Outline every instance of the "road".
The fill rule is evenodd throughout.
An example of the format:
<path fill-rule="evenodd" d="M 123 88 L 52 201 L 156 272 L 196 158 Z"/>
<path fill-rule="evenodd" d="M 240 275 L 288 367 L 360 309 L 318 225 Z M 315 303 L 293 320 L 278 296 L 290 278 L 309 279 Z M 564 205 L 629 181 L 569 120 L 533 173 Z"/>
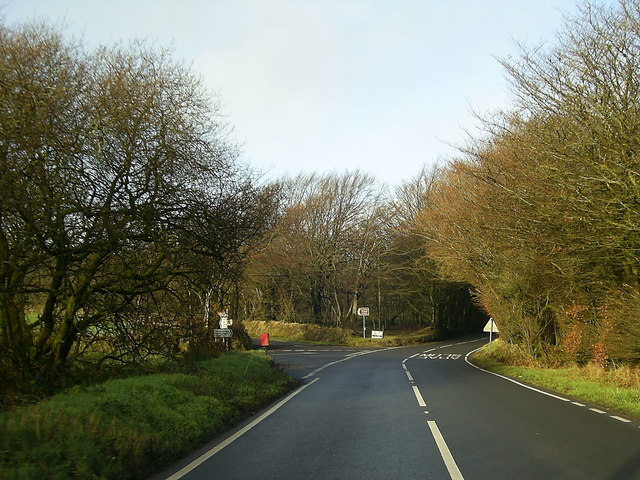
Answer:
<path fill-rule="evenodd" d="M 176 480 L 221 479 L 464 479 L 640 479 L 640 425 L 636 422 L 573 399 L 552 396 L 477 369 L 466 361 L 467 354 L 482 345 L 485 339 L 468 339 L 460 341 L 391 349 L 364 349 L 286 344 L 278 344 L 271 352 L 275 360 L 306 383 L 289 397 L 184 460 L 157 478 Z"/>

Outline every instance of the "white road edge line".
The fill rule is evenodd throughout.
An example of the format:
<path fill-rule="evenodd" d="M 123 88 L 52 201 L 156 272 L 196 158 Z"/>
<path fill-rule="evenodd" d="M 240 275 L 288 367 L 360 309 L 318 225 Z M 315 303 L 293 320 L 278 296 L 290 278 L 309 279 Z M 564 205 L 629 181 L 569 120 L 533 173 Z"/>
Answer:
<path fill-rule="evenodd" d="M 509 381 L 523 387 L 536 392 L 562 401 L 569 402 L 580 407 L 585 407 L 586 405 L 557 395 L 532 387 L 505 376 L 480 368 L 469 361 L 468 357 L 482 347 L 480 347 L 468 353 L 465 357 L 466 363 L 477 369 Z M 608 415 L 613 419 L 626 423 L 631 423 L 631 420 L 621 417 L 613 415 Z M 606 414 L 607 412 L 597 408 L 589 408 L 590 411 L 600 414 Z"/>
<path fill-rule="evenodd" d="M 417 386 L 412 386 L 414 393 L 418 402 L 419 406 L 424 407 L 426 407 L 426 403 L 423 398 Z"/>
<path fill-rule="evenodd" d="M 631 420 L 629 420 L 625 418 L 619 416 L 611 415 L 611 419 L 612 418 L 621 422 L 627 423 L 631 423 Z"/>
<path fill-rule="evenodd" d="M 409 380 L 413 382 L 414 380 L 411 374 L 407 369 L 405 372 Z"/>
<path fill-rule="evenodd" d="M 480 347 L 466 354 L 465 358 L 465 362 L 475 368 L 484 372 L 498 377 L 511 382 L 520 386 L 536 392 L 556 399 L 561 401 L 570 402 L 570 400 L 566 398 L 538 389 L 497 373 L 489 371 L 475 365 L 469 361 L 469 356 L 478 350 L 479 350 L 483 347 Z"/>
<path fill-rule="evenodd" d="M 429 427 L 435 440 L 450 476 L 451 480 L 464 480 L 464 479 L 443 437 L 435 421 L 427 421 Z"/>
<path fill-rule="evenodd" d="M 237 432 L 201 456 L 166 479 L 167 480 L 177 480 L 181 478 L 215 455 L 224 448 L 253 428 L 264 420 L 305 389 L 320 379 L 318 377 L 309 383 L 302 386 L 290 394 L 274 406 L 247 425 Z"/>

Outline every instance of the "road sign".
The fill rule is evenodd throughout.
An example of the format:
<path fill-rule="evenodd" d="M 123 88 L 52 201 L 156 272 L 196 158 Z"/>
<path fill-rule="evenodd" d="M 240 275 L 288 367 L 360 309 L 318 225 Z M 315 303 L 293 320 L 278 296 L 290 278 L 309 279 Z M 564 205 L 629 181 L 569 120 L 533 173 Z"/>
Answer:
<path fill-rule="evenodd" d="M 483 330 L 483 332 L 495 333 L 499 333 L 499 331 L 497 325 L 493 319 L 494 318 L 490 318 Z"/>
<path fill-rule="evenodd" d="M 490 333 L 489 337 L 489 341 L 490 345 L 493 340 L 492 335 L 494 333 L 499 333 L 499 331 L 497 325 L 493 319 L 494 318 L 490 318 L 483 330 L 484 332 L 488 332 Z"/>
<path fill-rule="evenodd" d="M 384 333 L 385 332 L 381 331 L 372 330 L 372 334 L 371 338 L 380 339 L 384 338 Z"/>
<path fill-rule="evenodd" d="M 227 328 L 221 328 L 219 329 L 214 329 L 214 338 L 231 338 L 233 334 L 232 330 Z"/>
<path fill-rule="evenodd" d="M 220 329 L 227 329 L 233 324 L 233 320 L 231 319 L 225 318 L 221 318 L 219 323 Z"/>
<path fill-rule="evenodd" d="M 369 307 L 359 307 L 357 310 L 357 315 L 362 317 L 363 338 L 366 338 L 366 332 L 365 317 L 370 315 L 369 314 Z"/>

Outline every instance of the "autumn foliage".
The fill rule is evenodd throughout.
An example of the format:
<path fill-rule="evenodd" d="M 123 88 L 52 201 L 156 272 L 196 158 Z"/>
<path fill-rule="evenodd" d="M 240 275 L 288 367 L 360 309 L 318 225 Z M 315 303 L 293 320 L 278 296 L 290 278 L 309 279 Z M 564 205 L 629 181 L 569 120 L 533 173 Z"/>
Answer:
<path fill-rule="evenodd" d="M 577 17 L 569 19 L 553 45 L 532 49 L 522 48 L 520 56 L 502 61 L 511 81 L 515 101 L 512 109 L 483 119 L 485 135 L 464 149 L 460 158 L 450 163 L 433 187 L 430 203 L 420 216 L 422 232 L 429 240 L 429 254 L 445 276 L 474 285 L 487 312 L 495 318 L 505 339 L 523 345 L 531 354 L 544 358 L 563 357 L 581 362 L 593 359 L 597 365 L 605 366 L 622 359 L 633 360 L 640 358 L 639 319 L 640 175 L 640 2 L 624 1 L 612 9 L 584 3 Z"/>

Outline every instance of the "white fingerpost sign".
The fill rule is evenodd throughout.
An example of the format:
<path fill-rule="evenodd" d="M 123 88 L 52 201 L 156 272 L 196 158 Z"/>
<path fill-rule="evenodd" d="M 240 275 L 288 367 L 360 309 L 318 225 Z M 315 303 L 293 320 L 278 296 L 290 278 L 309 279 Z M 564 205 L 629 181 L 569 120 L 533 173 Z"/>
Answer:
<path fill-rule="evenodd" d="M 214 329 L 214 338 L 230 338 L 234 335 L 233 334 L 232 330 L 227 328 L 221 328 L 219 329 Z"/>

